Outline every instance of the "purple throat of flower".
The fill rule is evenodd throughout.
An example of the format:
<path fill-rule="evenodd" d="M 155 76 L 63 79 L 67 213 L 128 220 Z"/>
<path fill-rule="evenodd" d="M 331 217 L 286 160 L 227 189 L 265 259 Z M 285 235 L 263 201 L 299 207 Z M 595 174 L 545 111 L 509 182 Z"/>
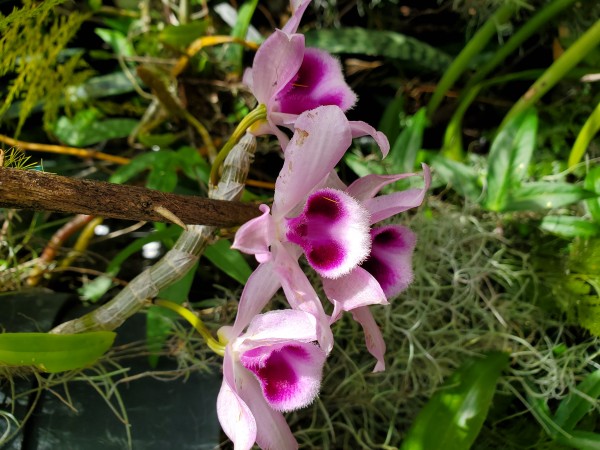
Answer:
<path fill-rule="evenodd" d="M 313 109 L 323 105 L 335 105 L 346 111 L 356 103 L 356 96 L 345 81 L 339 61 L 323 50 L 306 48 L 300 69 L 296 75 L 279 93 L 276 98 L 281 112 L 292 114 L 300 114 L 305 111 Z"/>
<path fill-rule="evenodd" d="M 379 283 L 387 298 L 394 297 L 408 287 L 413 279 L 412 256 L 416 243 L 416 235 L 408 228 L 398 225 L 390 225 L 373 228 L 370 232 L 372 240 L 372 248 L 369 256 L 362 264 L 363 269 L 367 270 Z"/>
<path fill-rule="evenodd" d="M 323 189 L 315 192 L 309 196 L 303 210 L 299 216 L 287 220 L 287 240 L 301 247 L 309 263 L 318 274 L 326 278 L 337 278 L 348 273 L 368 258 L 371 248 L 371 240 L 369 222 L 369 213 L 358 201 L 341 191 L 333 189 Z"/>
<path fill-rule="evenodd" d="M 284 412 L 290 411 L 304 407 L 311 403 L 319 392 L 321 372 L 326 355 L 318 346 L 307 343 L 292 344 L 286 343 L 284 344 L 263 346 L 254 348 L 243 353 L 240 358 L 242 365 L 254 374 L 259 382 L 265 398 L 273 409 Z"/>

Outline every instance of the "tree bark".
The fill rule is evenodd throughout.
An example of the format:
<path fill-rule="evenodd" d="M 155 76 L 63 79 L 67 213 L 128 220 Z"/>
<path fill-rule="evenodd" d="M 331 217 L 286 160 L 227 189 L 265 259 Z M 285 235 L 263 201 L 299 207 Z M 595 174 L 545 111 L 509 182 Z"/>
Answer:
<path fill-rule="evenodd" d="M 171 194 L 136 186 L 121 185 L 97 181 L 71 178 L 32 170 L 24 170 L 0 167 L 0 207 L 21 209 L 40 210 L 73 214 L 86 214 L 104 217 L 138 221 L 172 222 L 168 218 L 158 212 L 159 207 L 165 208 L 185 224 L 207 225 L 221 227 L 238 226 L 261 214 L 257 206 L 245 203 L 216 200 L 200 197 Z"/>

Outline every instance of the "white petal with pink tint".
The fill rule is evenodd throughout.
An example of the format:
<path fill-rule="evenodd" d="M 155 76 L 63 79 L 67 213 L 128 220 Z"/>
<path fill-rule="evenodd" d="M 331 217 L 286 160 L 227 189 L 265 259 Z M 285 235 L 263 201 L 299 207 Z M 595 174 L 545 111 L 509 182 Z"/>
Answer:
<path fill-rule="evenodd" d="M 370 250 L 369 219 L 367 210 L 357 201 L 343 192 L 332 189 L 324 189 L 315 192 L 309 196 L 302 212 L 299 216 L 287 220 L 287 229 L 286 238 L 303 249 L 309 263 L 321 276 L 328 278 L 336 278 L 346 274 L 359 265 L 367 256 Z"/>
<path fill-rule="evenodd" d="M 323 106 L 300 115 L 296 122 L 296 131 L 285 151 L 284 165 L 276 181 L 274 200 L 272 211 L 275 220 L 280 220 L 285 216 L 297 205 L 302 202 L 314 187 L 323 180 L 336 165 L 350 146 L 352 138 L 348 122 L 343 112 L 336 106 Z"/>

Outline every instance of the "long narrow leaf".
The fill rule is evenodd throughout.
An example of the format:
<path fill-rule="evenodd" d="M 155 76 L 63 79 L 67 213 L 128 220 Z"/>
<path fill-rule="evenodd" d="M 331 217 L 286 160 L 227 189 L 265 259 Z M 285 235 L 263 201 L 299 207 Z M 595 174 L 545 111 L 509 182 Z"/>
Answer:
<path fill-rule="evenodd" d="M 528 183 L 511 192 L 502 209 L 506 211 L 520 211 L 524 210 L 539 211 L 561 207 L 586 199 L 597 197 L 596 193 L 575 185 L 567 183 L 532 182 L 534 183 Z"/>
<path fill-rule="evenodd" d="M 410 172 L 414 170 L 417 154 L 421 147 L 423 138 L 423 134 L 427 123 L 426 112 L 422 107 L 416 114 L 407 120 L 406 127 L 400 133 L 396 139 L 390 151 L 390 158 L 394 171 L 406 172 Z"/>
<path fill-rule="evenodd" d="M 70 335 L 61 335 L 41 333 L 6 333 L 0 334 L 0 365 L 17 366 L 33 366 L 43 371 L 52 373 L 82 368 L 90 365 L 103 355 L 112 345 L 116 335 L 114 332 L 102 331 L 93 332 Z"/>
<path fill-rule="evenodd" d="M 493 352 L 480 359 L 472 359 L 458 369 L 433 396 L 417 416 L 401 448 L 403 450 L 426 450 L 433 449 L 456 450 L 466 450 L 470 448 L 479 433 L 488 412 L 496 388 L 496 384 L 502 370 L 508 365 L 508 355 L 500 352 Z"/>
<path fill-rule="evenodd" d="M 244 258 L 237 250 L 231 249 L 231 242 L 225 239 L 221 239 L 206 248 L 203 255 L 217 267 L 241 284 L 245 284 L 252 272 L 252 270 Z"/>
<path fill-rule="evenodd" d="M 596 166 L 591 169 L 586 176 L 584 183 L 584 188 L 597 193 L 600 193 L 600 166 Z M 597 197 L 586 200 L 586 204 L 587 208 L 594 220 L 598 223 L 600 223 L 600 198 Z"/>
<path fill-rule="evenodd" d="M 600 369 L 590 374 L 581 382 L 577 386 L 566 398 L 562 400 L 558 408 L 554 417 L 554 422 L 565 430 L 570 432 L 577 424 L 591 409 L 595 405 L 589 400 L 596 401 L 600 395 Z"/>

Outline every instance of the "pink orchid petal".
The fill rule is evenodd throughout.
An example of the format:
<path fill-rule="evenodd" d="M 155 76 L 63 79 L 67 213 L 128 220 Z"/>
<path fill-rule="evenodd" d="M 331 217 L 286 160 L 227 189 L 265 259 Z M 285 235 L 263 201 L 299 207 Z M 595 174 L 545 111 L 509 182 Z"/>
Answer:
<path fill-rule="evenodd" d="M 371 253 L 368 259 L 363 263 L 362 268 L 369 272 L 377 281 L 388 299 L 394 297 L 407 288 L 413 280 L 412 256 L 416 243 L 416 235 L 408 228 L 398 225 L 390 225 L 372 229 L 371 234 L 373 241 Z"/>
<path fill-rule="evenodd" d="M 217 415 L 224 432 L 232 441 L 236 450 L 248 450 L 252 448 L 256 440 L 257 430 L 257 425 L 254 416 L 247 405 L 240 397 L 237 393 L 237 389 L 235 383 L 233 369 L 233 363 L 231 360 L 231 350 L 228 346 L 223 363 L 223 368 L 224 376 L 221 388 L 217 398 Z"/>
<path fill-rule="evenodd" d="M 368 307 L 362 307 L 352 310 L 352 313 L 354 320 L 361 324 L 365 335 L 365 340 L 368 351 L 377 359 L 377 362 L 373 372 L 385 371 L 385 364 L 384 357 L 386 350 L 386 346 L 380 329 L 376 323 Z"/>
<path fill-rule="evenodd" d="M 423 163 L 423 174 L 425 185 L 423 189 L 411 189 L 377 197 L 364 201 L 364 204 L 371 214 L 371 224 L 384 220 L 396 214 L 418 206 L 422 203 L 426 193 L 429 188 L 431 180 L 431 174 L 428 166 Z"/>
<path fill-rule="evenodd" d="M 296 130 L 292 139 L 286 148 L 284 165 L 276 181 L 275 194 L 272 210 L 276 221 L 280 220 L 308 195 L 315 185 L 322 181 L 340 160 L 351 144 L 351 134 L 347 119 L 341 109 L 336 106 L 323 106 L 314 110 L 308 111 L 300 115 L 296 122 Z"/>
<path fill-rule="evenodd" d="M 245 286 L 239 301 L 237 315 L 231 335 L 238 336 L 260 312 L 267 304 L 281 286 L 278 276 L 274 276 L 273 262 L 271 261 L 263 264 L 260 264 L 250 276 Z"/>
<path fill-rule="evenodd" d="M 380 148 L 384 159 L 390 151 L 390 145 L 388 140 L 385 134 L 377 130 L 368 124 L 362 121 L 349 121 L 352 132 L 352 137 L 356 138 L 368 135 L 372 137 Z"/>
<path fill-rule="evenodd" d="M 282 30 L 287 33 L 294 33 L 297 31 L 299 24 L 306 9 L 310 3 L 310 0 L 291 0 L 292 15 Z"/>
<path fill-rule="evenodd" d="M 259 102 L 269 106 L 270 101 L 281 89 L 285 87 L 296 74 L 302 63 L 304 52 L 304 36 L 299 34 L 289 35 L 280 30 L 277 30 L 261 45 L 255 56 L 251 72 L 253 94 Z"/>
<path fill-rule="evenodd" d="M 311 194 L 308 198 L 302 213 L 298 216 L 287 220 L 287 228 L 286 238 L 302 248 L 310 265 L 323 277 L 336 278 L 349 272 L 360 263 L 365 260 L 369 253 L 371 240 L 369 233 L 369 220 L 368 213 L 359 202 L 341 191 L 330 189 L 322 189 Z"/>
<path fill-rule="evenodd" d="M 276 97 L 277 105 L 275 110 L 290 114 L 298 114 L 325 105 L 335 105 L 346 111 L 356 103 L 356 95 L 347 84 L 344 78 L 341 65 L 338 60 L 324 50 L 312 48 L 306 48 L 301 66 L 294 78 L 290 80 L 286 86 L 279 91 Z"/>
<path fill-rule="evenodd" d="M 236 379 L 238 394 L 248 406 L 256 420 L 256 442 L 262 449 L 292 450 L 296 450 L 298 445 L 282 413 L 271 408 L 265 399 L 260 385 L 253 374 L 240 365 L 236 373 Z"/>
<path fill-rule="evenodd" d="M 268 345 L 292 340 L 302 342 L 311 342 L 317 340 L 317 325 L 315 317 L 311 314 L 300 310 L 287 309 L 285 310 L 277 310 L 258 315 L 253 318 L 244 335 L 244 340 L 240 347 L 240 351 L 244 351 L 248 348 L 252 347 Z"/>
<path fill-rule="evenodd" d="M 329 300 L 333 302 L 336 307 L 336 312 L 332 317 L 333 322 L 338 319 L 340 311 L 350 311 L 365 306 L 376 304 L 388 304 L 386 296 L 379 283 L 371 274 L 361 267 L 357 267 L 350 273 L 342 277 L 335 279 L 322 279 L 324 290 Z"/>
<path fill-rule="evenodd" d="M 324 183 L 324 186 L 342 191 L 346 191 L 347 187 L 345 183 L 341 180 L 339 176 L 335 170 L 334 170 L 329 173 L 327 178 Z M 347 192 L 351 196 L 360 201 L 361 199 L 351 193 Z"/>
<path fill-rule="evenodd" d="M 248 254 L 261 255 L 269 254 L 269 247 L 271 242 L 275 237 L 273 219 L 270 214 L 270 210 L 268 206 L 263 204 L 258 208 L 262 211 L 262 215 L 247 222 L 238 229 L 235 236 L 232 248 L 236 249 Z"/>
<path fill-rule="evenodd" d="M 285 343 L 256 347 L 242 353 L 240 357 L 241 364 L 256 376 L 260 384 L 265 398 L 273 409 L 284 412 L 292 411 L 310 405 L 319 392 L 323 366 L 327 355 L 317 346 L 313 344 L 300 342 L 289 342 Z"/>
<path fill-rule="evenodd" d="M 317 335 L 319 344 L 326 353 L 330 352 L 333 346 L 333 336 L 329 324 L 329 318 L 325 312 L 321 302 L 312 285 L 300 267 L 297 260 L 292 257 L 283 244 L 275 242 L 272 249 L 273 253 L 273 263 L 290 306 L 295 309 L 307 312 L 315 317 L 317 324 Z"/>
<path fill-rule="evenodd" d="M 408 177 L 417 175 L 413 173 L 404 173 L 406 174 L 386 175 L 380 175 L 372 174 L 361 177 L 352 183 L 345 191 L 350 195 L 360 201 L 364 201 L 374 197 L 383 187 L 387 185 Z"/>

